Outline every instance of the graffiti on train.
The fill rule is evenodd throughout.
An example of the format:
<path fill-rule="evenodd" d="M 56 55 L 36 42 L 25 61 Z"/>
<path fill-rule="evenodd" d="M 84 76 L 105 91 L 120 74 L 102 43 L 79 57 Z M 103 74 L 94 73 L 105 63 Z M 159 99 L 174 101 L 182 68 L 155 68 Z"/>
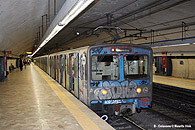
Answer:
<path fill-rule="evenodd" d="M 99 47 L 101 48 L 95 48 L 91 50 L 92 54 L 100 54 L 102 52 L 103 48 L 104 47 Z"/>
<path fill-rule="evenodd" d="M 91 53 L 92 55 L 95 54 L 116 54 L 120 55 L 131 54 L 143 54 L 147 55 L 149 52 L 150 51 L 139 48 L 132 47 L 126 46 L 107 46 L 109 47 L 105 47 L 95 48 L 91 49 Z"/>
<path fill-rule="evenodd" d="M 106 81 L 100 84 L 100 87 L 95 89 L 94 92 L 98 99 L 109 99 L 126 98 L 135 97 L 139 94 L 136 92 L 137 86 L 137 85 L 135 81 L 131 81 L 130 83 L 127 81 L 122 82 L 120 83 L 116 81 L 117 82 L 110 83 Z M 104 92 L 102 91 L 106 91 L 106 95 Z M 96 83 L 95 85 L 97 85 Z"/>

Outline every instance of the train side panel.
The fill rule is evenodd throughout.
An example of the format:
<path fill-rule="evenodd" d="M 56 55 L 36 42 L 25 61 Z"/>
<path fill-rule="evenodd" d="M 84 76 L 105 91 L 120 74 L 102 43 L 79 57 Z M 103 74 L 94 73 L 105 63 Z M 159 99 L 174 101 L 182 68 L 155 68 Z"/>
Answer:
<path fill-rule="evenodd" d="M 86 104 L 94 110 L 98 109 L 102 111 L 109 111 L 113 112 L 118 107 L 119 111 L 121 112 L 130 110 L 134 114 L 136 109 L 146 108 L 151 105 L 152 99 L 152 49 L 148 47 L 126 44 L 103 44 L 89 47 L 85 47 L 61 52 L 52 54 L 48 56 L 44 56 L 36 58 L 38 66 L 45 71 L 48 72 L 51 77 L 57 81 L 64 87 L 78 98 L 78 99 Z"/>
<path fill-rule="evenodd" d="M 83 48 L 71 50 L 53 54 L 49 56 L 49 60 L 47 60 L 47 71 L 49 71 L 49 75 L 54 79 L 57 81 L 64 87 L 73 94 L 80 100 L 86 104 L 88 103 L 88 75 L 87 70 L 88 65 L 87 52 L 88 47 L 83 47 Z M 37 60 L 41 60 L 43 58 L 36 58 Z M 38 63 L 40 63 L 41 62 L 37 62 L 37 64 L 39 67 Z M 48 68 L 49 66 L 49 70 Z"/>
<path fill-rule="evenodd" d="M 71 52 L 66 53 L 67 57 L 65 58 L 67 59 L 66 62 L 66 89 L 70 91 L 72 93 L 80 100 L 86 104 L 87 104 L 88 98 L 88 92 L 87 75 L 87 48 L 82 48 L 80 49 L 74 50 Z"/>
<path fill-rule="evenodd" d="M 80 55 L 79 53 L 80 60 L 79 60 L 80 62 L 79 67 L 80 65 L 79 70 L 79 99 L 85 103 L 86 105 L 88 102 L 88 81 L 87 83 L 88 79 L 88 75 L 87 70 L 88 70 L 87 65 L 88 67 L 87 57 L 88 59 L 87 55 L 87 51 L 86 49 L 84 50 L 80 50 Z"/>

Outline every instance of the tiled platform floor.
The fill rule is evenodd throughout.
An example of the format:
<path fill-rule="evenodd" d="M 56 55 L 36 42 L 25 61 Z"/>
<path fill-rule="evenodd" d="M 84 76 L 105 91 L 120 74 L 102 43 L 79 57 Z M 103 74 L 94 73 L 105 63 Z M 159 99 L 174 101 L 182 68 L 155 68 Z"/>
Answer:
<path fill-rule="evenodd" d="M 191 79 L 187 79 L 179 78 L 168 76 L 163 76 L 153 75 L 153 82 L 164 84 L 170 85 L 173 86 L 179 87 L 187 89 L 195 90 L 195 80 Z"/>
<path fill-rule="evenodd" d="M 103 129 L 107 130 L 114 129 L 102 120 L 95 114 L 79 101 L 65 90 L 57 83 L 47 75 L 39 69 L 32 64 L 22 71 L 18 69 L 15 70 L 10 74 L 5 82 L 0 82 L 0 130 L 78 130 L 87 129 L 91 130 L 98 129 Z M 63 94 L 70 99 L 70 102 L 77 105 L 75 110 L 78 109 L 80 110 L 82 114 L 74 114 L 74 110 L 70 110 L 72 108 L 65 105 L 66 101 L 62 102 L 57 93 L 50 87 L 48 83 L 43 77 L 44 74 L 46 78 L 58 88 Z M 82 123 L 82 118 L 85 122 L 85 118 L 93 123 L 88 122 Z"/>

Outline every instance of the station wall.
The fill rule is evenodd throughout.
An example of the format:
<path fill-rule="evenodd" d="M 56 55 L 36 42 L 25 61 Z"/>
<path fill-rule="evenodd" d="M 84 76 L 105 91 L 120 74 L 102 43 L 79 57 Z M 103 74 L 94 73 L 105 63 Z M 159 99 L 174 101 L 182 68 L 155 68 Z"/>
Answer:
<path fill-rule="evenodd" d="M 9 66 L 11 66 L 11 63 L 15 68 L 16 66 L 16 59 L 7 59 L 7 70 L 9 70 Z"/>
<path fill-rule="evenodd" d="M 176 77 L 185 78 L 195 79 L 195 66 L 194 68 L 195 64 L 195 59 L 174 59 L 170 60 L 172 61 L 172 76 Z"/>

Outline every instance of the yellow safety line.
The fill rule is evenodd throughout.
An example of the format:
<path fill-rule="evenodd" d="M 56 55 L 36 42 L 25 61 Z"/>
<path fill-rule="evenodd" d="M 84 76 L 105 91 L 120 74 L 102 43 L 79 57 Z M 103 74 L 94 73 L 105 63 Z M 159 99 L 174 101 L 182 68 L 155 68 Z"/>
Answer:
<path fill-rule="evenodd" d="M 195 90 L 195 87 L 191 86 L 189 86 L 178 84 L 172 83 L 161 81 L 156 80 L 153 82 L 162 83 L 160 84 L 165 84 L 178 87 L 182 87 L 183 88 Z"/>
<path fill-rule="evenodd" d="M 84 112 L 80 110 L 78 106 L 73 103 L 57 86 L 41 71 L 40 70 L 36 65 L 35 67 L 41 75 L 46 81 L 49 85 L 59 98 L 61 101 L 71 113 L 78 122 L 83 129 L 86 130 L 100 130 L 100 128 L 87 116 Z"/>
<path fill-rule="evenodd" d="M 153 75 L 153 77 L 158 77 L 168 79 L 180 80 L 192 82 L 195 82 L 195 80 L 185 79 L 172 77 L 161 76 Z"/>

